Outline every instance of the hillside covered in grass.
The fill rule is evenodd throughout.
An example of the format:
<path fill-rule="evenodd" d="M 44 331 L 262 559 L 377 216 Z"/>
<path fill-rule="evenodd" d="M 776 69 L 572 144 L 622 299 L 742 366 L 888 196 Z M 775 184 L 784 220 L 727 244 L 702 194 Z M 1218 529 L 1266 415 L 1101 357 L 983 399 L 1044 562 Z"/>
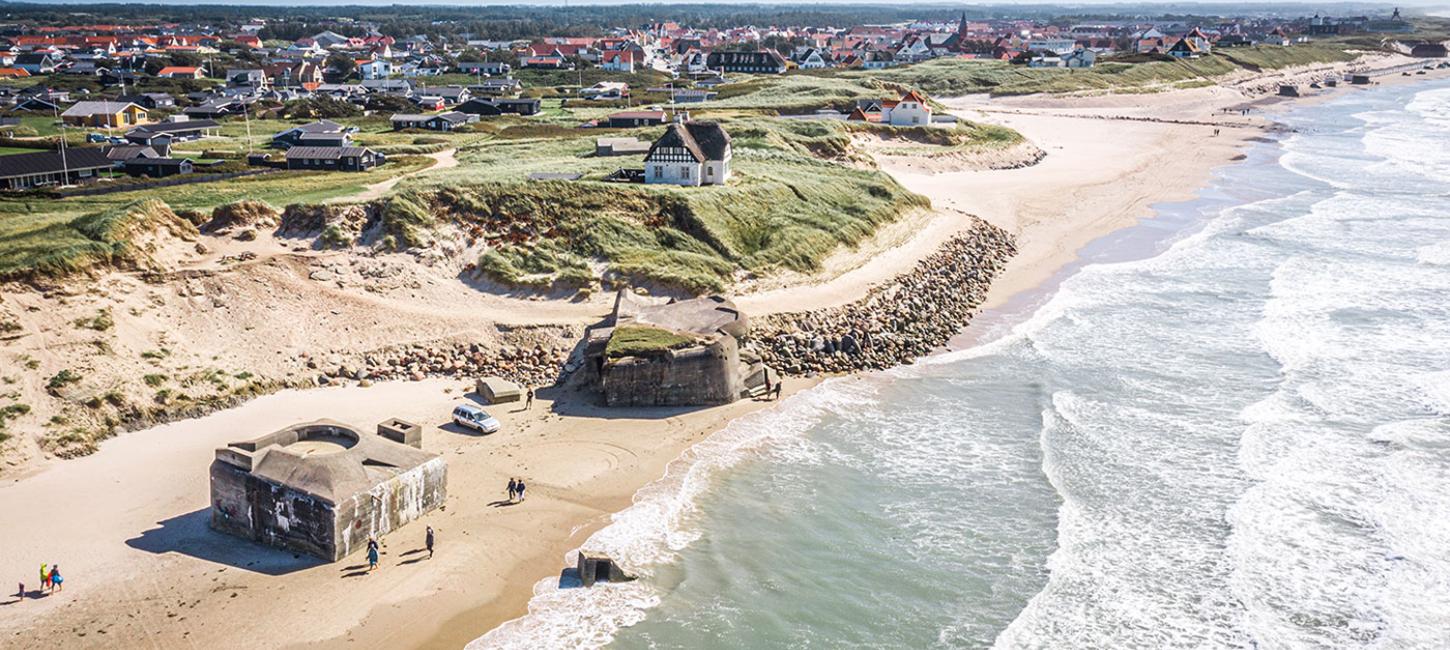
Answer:
<path fill-rule="evenodd" d="M 1357 51 L 1340 44 L 1306 44 L 1287 47 L 1265 46 L 1219 49 L 1212 55 L 1194 59 L 1144 58 L 1127 61 L 1104 61 L 1088 69 L 1034 68 L 993 60 L 946 58 L 878 70 L 824 70 L 796 71 L 780 76 L 743 77 L 742 82 L 721 87 L 719 98 L 706 106 L 770 110 L 785 114 L 810 112 L 824 108 L 847 110 L 856 99 L 879 98 L 909 88 L 944 97 L 984 93 L 1001 96 L 1046 93 L 1103 92 L 1146 92 L 1205 85 L 1236 72 L 1251 72 L 1295 66 L 1350 61 L 1358 56 Z"/>
<path fill-rule="evenodd" d="M 559 285 L 585 287 L 607 280 L 664 285 L 692 292 L 718 291 L 729 285 L 736 273 L 765 274 L 777 269 L 812 271 L 835 249 L 858 243 L 908 210 L 929 207 L 925 198 L 906 191 L 890 177 L 855 160 L 849 126 L 839 122 L 779 120 L 750 117 L 722 118 L 734 141 L 733 177 L 729 185 L 687 188 L 602 182 L 618 167 L 639 166 L 637 158 L 593 158 L 593 133 L 585 137 L 502 140 L 468 153 L 466 164 L 412 185 L 398 195 L 378 203 L 380 233 L 394 235 L 388 246 L 426 247 L 451 225 L 488 246 L 476 261 L 477 271 L 504 285 L 540 288 Z M 582 173 L 579 181 L 531 181 L 532 172 Z M 660 129 L 641 129 L 640 138 L 655 138 Z M 977 138 L 975 130 L 963 129 L 961 138 Z"/>

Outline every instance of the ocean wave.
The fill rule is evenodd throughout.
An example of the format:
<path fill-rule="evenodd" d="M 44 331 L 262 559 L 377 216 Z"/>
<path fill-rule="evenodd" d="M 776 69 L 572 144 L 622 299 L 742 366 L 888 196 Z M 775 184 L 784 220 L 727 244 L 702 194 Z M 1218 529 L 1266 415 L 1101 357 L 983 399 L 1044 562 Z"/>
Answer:
<path fill-rule="evenodd" d="M 660 600 L 660 588 L 649 580 L 658 568 L 674 560 L 677 553 L 699 538 L 701 532 L 693 521 L 699 497 L 707 491 L 720 472 L 762 453 L 773 453 L 776 461 L 815 462 L 818 454 L 802 437 L 825 414 L 870 405 L 874 389 L 865 380 L 835 379 L 788 397 L 773 408 L 743 416 L 689 449 L 667 467 L 666 475 L 638 490 L 630 507 L 614 515 L 610 524 L 592 535 L 581 548 L 606 553 L 630 574 L 643 578 L 631 583 L 601 584 L 591 588 L 561 588 L 559 578 L 548 578 L 536 583 L 527 616 L 507 622 L 467 645 L 468 650 L 504 648 L 560 649 L 597 648 L 608 644 L 620 628 L 638 623 Z M 563 567 L 576 563 L 577 550 L 563 557 Z"/>

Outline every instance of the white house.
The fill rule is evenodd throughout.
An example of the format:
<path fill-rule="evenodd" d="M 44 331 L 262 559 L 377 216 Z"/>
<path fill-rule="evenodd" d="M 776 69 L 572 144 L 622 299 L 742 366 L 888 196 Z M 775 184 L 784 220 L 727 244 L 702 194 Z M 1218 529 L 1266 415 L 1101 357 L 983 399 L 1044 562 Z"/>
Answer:
<path fill-rule="evenodd" d="M 367 80 L 385 79 L 391 76 L 393 72 L 392 63 L 384 59 L 372 59 L 370 60 L 360 60 L 356 62 L 357 70 L 362 79 Z"/>
<path fill-rule="evenodd" d="M 1072 51 L 1076 48 L 1076 43 L 1074 39 L 1070 38 L 1036 38 L 1027 40 L 1024 49 L 1035 51 L 1048 51 L 1059 54 Z"/>
<path fill-rule="evenodd" d="M 711 122 L 698 122 L 670 123 L 665 134 L 652 145 L 645 158 L 645 182 L 652 184 L 670 184 L 688 186 L 724 184 L 731 176 L 730 165 L 732 154 L 729 136 L 719 124 Z"/>
<path fill-rule="evenodd" d="M 905 92 L 897 102 L 883 102 L 881 123 L 897 126 L 927 126 L 931 124 L 932 118 L 932 109 L 923 96 L 913 90 Z"/>
<path fill-rule="evenodd" d="M 828 67 L 829 63 L 826 57 L 820 49 L 816 48 L 803 48 L 796 53 L 796 61 L 799 67 L 803 69 L 822 69 Z"/>
<path fill-rule="evenodd" d="M 629 95 L 629 88 L 628 84 L 623 82 L 601 81 L 588 88 L 581 89 L 578 94 L 581 98 L 593 100 L 607 100 L 620 99 Z"/>
<path fill-rule="evenodd" d="M 1084 48 L 1082 49 L 1077 49 L 1061 57 L 1064 66 L 1070 68 L 1089 68 L 1094 65 L 1097 57 L 1097 53 L 1089 49 Z"/>
<path fill-rule="evenodd" d="M 635 53 L 631 50 L 607 50 L 603 52 L 600 59 L 599 66 L 602 70 L 616 72 L 633 73 L 635 70 Z"/>

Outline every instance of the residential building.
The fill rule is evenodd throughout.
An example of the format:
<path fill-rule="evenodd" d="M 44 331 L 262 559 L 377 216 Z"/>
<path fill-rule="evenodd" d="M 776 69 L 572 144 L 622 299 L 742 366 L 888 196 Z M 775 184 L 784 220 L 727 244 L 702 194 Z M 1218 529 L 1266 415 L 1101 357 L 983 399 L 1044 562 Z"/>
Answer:
<path fill-rule="evenodd" d="M 15 59 L 13 66 L 25 70 L 32 75 L 49 74 L 55 72 L 60 63 L 59 58 L 46 53 L 32 53 L 19 54 Z"/>
<path fill-rule="evenodd" d="M 136 144 L 110 146 L 105 148 L 106 155 L 111 160 L 117 163 L 121 163 L 136 158 L 155 158 L 164 157 L 161 152 L 151 146 Z"/>
<path fill-rule="evenodd" d="M 470 92 L 467 87 L 456 85 L 446 86 L 418 86 L 414 88 L 414 96 L 440 97 L 444 101 L 445 105 L 454 106 L 468 101 L 471 97 Z"/>
<path fill-rule="evenodd" d="M 613 100 L 629 96 L 629 87 L 627 83 L 621 82 L 601 81 L 588 88 L 580 89 L 579 96 L 584 99 L 595 100 Z"/>
<path fill-rule="evenodd" d="M 456 111 L 481 116 L 493 116 L 505 114 L 532 115 L 537 114 L 541 107 L 541 100 L 529 98 L 519 99 L 495 98 L 491 99 L 477 98 L 456 106 Z"/>
<path fill-rule="evenodd" d="M 1089 68 L 1094 66 L 1097 58 L 1097 53 L 1092 50 L 1083 48 L 1085 49 L 1077 49 L 1061 57 L 1064 66 L 1070 68 Z"/>
<path fill-rule="evenodd" d="M 385 79 L 393 74 L 393 67 L 390 61 L 383 59 L 373 59 L 369 60 L 360 60 L 356 61 L 356 69 L 362 80 L 368 80 Z"/>
<path fill-rule="evenodd" d="M 215 118 L 242 114 L 246 109 L 246 104 L 239 99 L 224 97 L 216 97 L 205 101 L 197 106 L 188 107 L 183 109 L 183 113 L 188 116 L 200 118 Z"/>
<path fill-rule="evenodd" d="M 477 120 L 478 116 L 456 111 L 434 114 L 395 114 L 389 119 L 394 130 L 413 129 L 421 129 L 446 132 Z"/>
<path fill-rule="evenodd" d="M 522 89 L 522 84 L 517 79 L 509 78 L 504 78 L 500 79 L 487 79 L 478 84 L 469 86 L 470 91 L 476 94 L 494 96 L 517 95 Z"/>
<path fill-rule="evenodd" d="M 915 90 L 904 92 L 896 102 L 886 101 L 882 103 L 882 115 L 881 122 L 895 126 L 926 126 L 931 124 L 933 111 L 926 99 Z"/>
<path fill-rule="evenodd" d="M 188 119 L 184 116 L 173 116 L 169 121 L 143 125 L 129 131 L 124 135 L 127 141 L 140 145 L 152 145 L 163 140 L 168 144 L 172 142 L 197 140 L 205 137 L 218 135 L 221 127 L 216 121 L 209 119 Z"/>
<path fill-rule="evenodd" d="M 385 156 L 365 147 L 349 146 L 293 146 L 287 150 L 285 157 L 286 168 L 292 170 L 350 171 L 365 171 L 385 162 Z"/>
<path fill-rule="evenodd" d="M 164 157 L 142 157 L 138 156 L 125 161 L 122 167 L 129 176 L 159 178 L 183 174 L 191 174 L 194 170 L 193 164 L 189 159 Z"/>
<path fill-rule="evenodd" d="M 116 101 L 121 102 L 131 102 L 150 110 L 171 108 L 175 107 L 176 103 L 175 98 L 167 93 L 143 93 L 132 95 L 124 95 L 117 98 Z"/>
<path fill-rule="evenodd" d="M 67 148 L 64 153 L 57 151 L 43 151 L 0 156 L 0 190 L 22 190 L 37 187 L 80 183 L 97 178 L 112 169 L 115 163 L 109 158 L 104 150 L 99 148 Z"/>
<path fill-rule="evenodd" d="M 787 63 L 781 55 L 773 50 L 766 50 L 755 52 L 728 52 L 720 51 L 712 52 L 707 56 L 705 66 L 710 70 L 728 72 L 781 74 L 785 72 L 788 67 Z"/>
<path fill-rule="evenodd" d="M 645 158 L 645 182 L 653 184 L 670 184 L 688 186 L 723 184 L 730 178 L 732 153 L 729 136 L 719 124 L 712 122 L 686 122 L 671 123 L 663 136 L 654 142 Z"/>
<path fill-rule="evenodd" d="M 83 101 L 76 103 L 61 114 L 62 121 L 70 126 L 112 128 L 133 126 L 149 121 L 149 115 L 146 109 L 134 103 L 115 101 Z"/>
<path fill-rule="evenodd" d="M 635 53 L 631 50 L 610 50 L 602 53 L 599 66 L 603 70 L 615 72 L 633 73 L 635 70 Z"/>
<path fill-rule="evenodd" d="M 203 78 L 204 74 L 201 67 L 173 66 L 162 67 L 155 75 L 160 78 L 189 78 L 198 79 Z"/>
<path fill-rule="evenodd" d="M 632 128 L 661 125 L 669 122 L 669 114 L 662 110 L 637 110 L 611 114 L 597 125 L 608 128 Z"/>
<path fill-rule="evenodd" d="M 272 139 L 272 146 L 282 148 L 297 146 L 324 147 L 345 147 L 350 145 L 351 134 L 356 132 L 356 128 L 342 125 L 325 119 L 292 127 L 278 133 Z"/>
<path fill-rule="evenodd" d="M 509 63 L 486 61 L 475 61 L 473 62 L 460 62 L 457 66 L 460 72 L 467 74 L 474 75 L 479 74 L 492 76 L 509 74 L 513 68 Z"/>
<path fill-rule="evenodd" d="M 261 69 L 228 69 L 225 76 L 226 84 L 233 87 L 248 87 L 262 89 L 269 87 L 270 81 L 265 71 Z"/>

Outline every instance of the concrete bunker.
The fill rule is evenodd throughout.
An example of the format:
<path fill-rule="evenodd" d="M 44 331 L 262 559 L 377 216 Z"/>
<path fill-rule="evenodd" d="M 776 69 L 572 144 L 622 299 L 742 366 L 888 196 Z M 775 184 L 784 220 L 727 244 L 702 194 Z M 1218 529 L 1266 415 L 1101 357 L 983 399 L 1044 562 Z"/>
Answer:
<path fill-rule="evenodd" d="M 355 429 L 337 421 L 323 420 L 295 425 L 254 439 L 231 443 L 217 450 L 210 468 L 211 526 L 215 530 L 268 545 L 306 553 L 333 562 L 365 547 L 369 537 L 384 535 L 442 505 L 446 497 L 447 467 L 441 455 L 421 451 L 421 427 L 403 420 L 389 419 L 378 425 L 378 435 L 363 436 Z"/>
<path fill-rule="evenodd" d="M 578 554 L 577 567 L 579 578 L 583 586 L 588 587 L 593 585 L 597 582 L 625 582 L 634 580 L 634 577 L 630 576 L 614 561 L 606 555 L 586 552 L 581 550 Z"/>
<path fill-rule="evenodd" d="M 696 406 L 726 404 L 746 396 L 765 383 L 765 366 L 754 352 L 741 346 L 748 333 L 748 319 L 731 301 L 717 295 L 680 301 L 645 297 L 626 290 L 618 292 L 612 316 L 585 332 L 581 379 L 599 391 L 608 406 Z"/>
<path fill-rule="evenodd" d="M 476 382 L 475 392 L 490 405 L 520 401 L 523 396 L 521 389 L 517 384 L 496 376 L 479 378 Z"/>

